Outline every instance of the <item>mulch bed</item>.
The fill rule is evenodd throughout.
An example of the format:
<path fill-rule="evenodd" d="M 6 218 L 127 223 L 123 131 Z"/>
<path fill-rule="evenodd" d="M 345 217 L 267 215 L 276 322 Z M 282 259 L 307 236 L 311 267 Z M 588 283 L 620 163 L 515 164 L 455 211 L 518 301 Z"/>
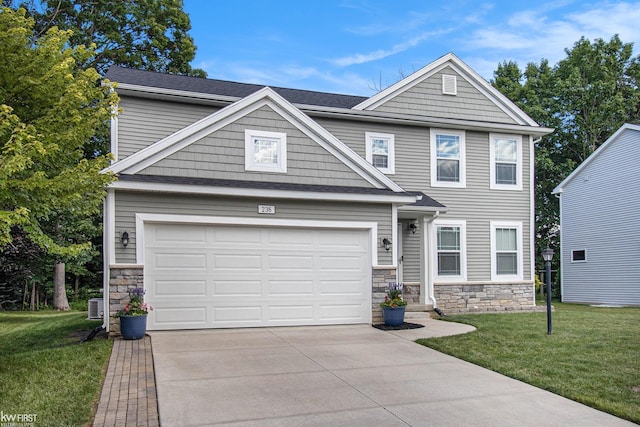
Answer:
<path fill-rule="evenodd" d="M 420 324 L 404 322 L 403 324 L 396 326 L 390 326 L 385 324 L 381 324 L 371 325 L 375 328 L 385 331 L 390 331 L 401 330 L 424 328 L 424 325 Z"/>

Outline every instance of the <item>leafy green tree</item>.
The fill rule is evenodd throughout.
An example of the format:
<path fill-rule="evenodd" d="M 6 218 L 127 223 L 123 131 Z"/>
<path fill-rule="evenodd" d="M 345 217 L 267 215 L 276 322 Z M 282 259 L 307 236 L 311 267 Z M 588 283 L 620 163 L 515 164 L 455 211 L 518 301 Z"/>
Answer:
<path fill-rule="evenodd" d="M 35 20 L 35 28 L 38 33 L 43 33 L 53 26 L 74 32 L 69 39 L 71 46 L 95 44 L 94 55 L 85 59 L 81 64 L 83 68 L 96 68 L 102 76 L 111 65 L 119 65 L 127 67 L 176 74 L 206 77 L 204 70 L 191 68 L 190 62 L 195 58 L 196 47 L 192 37 L 187 33 L 191 28 L 189 16 L 183 11 L 183 0 L 102 0 L 98 1 L 76 0 L 31 0 L 22 2 L 18 0 L 3 0 L 6 6 L 23 6 Z"/>
<path fill-rule="evenodd" d="M 12 227 L 20 227 L 26 237 L 60 262 L 75 257 L 90 249 L 89 229 L 83 225 L 94 215 L 100 212 L 106 186 L 114 180 L 114 175 L 99 173 L 109 164 L 110 156 L 105 154 L 85 159 L 84 146 L 102 125 L 108 122 L 117 104 L 117 95 L 107 86 L 100 85 L 100 76 L 95 69 L 80 69 L 77 65 L 86 62 L 94 53 L 83 46 L 70 47 L 71 32 L 52 27 L 39 37 L 34 37 L 34 20 L 26 17 L 26 11 L 3 8 L 0 12 L 0 76 L 0 248 L 12 243 Z"/>
<path fill-rule="evenodd" d="M 582 37 L 571 49 L 565 49 L 566 57 L 552 68 L 544 58 L 539 64 L 529 63 L 523 73 L 514 61 L 502 63 L 494 73 L 493 85 L 514 102 L 541 125 L 556 129 L 553 134 L 545 136 L 536 142 L 535 185 L 537 254 L 548 245 L 558 251 L 559 204 L 552 194 L 553 189 L 624 123 L 637 121 L 640 117 L 640 58 L 632 56 L 633 45 L 623 43 L 616 34 L 609 42 L 599 39 L 592 42 Z M 555 257 L 554 262 L 559 264 L 559 257 Z"/>

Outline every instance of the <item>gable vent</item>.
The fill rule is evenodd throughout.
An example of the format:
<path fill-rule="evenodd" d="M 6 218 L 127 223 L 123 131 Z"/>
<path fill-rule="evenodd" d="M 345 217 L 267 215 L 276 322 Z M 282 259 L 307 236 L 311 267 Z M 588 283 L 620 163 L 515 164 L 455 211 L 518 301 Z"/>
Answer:
<path fill-rule="evenodd" d="M 454 75 L 442 75 L 442 93 L 448 95 L 457 95 L 457 77 Z"/>

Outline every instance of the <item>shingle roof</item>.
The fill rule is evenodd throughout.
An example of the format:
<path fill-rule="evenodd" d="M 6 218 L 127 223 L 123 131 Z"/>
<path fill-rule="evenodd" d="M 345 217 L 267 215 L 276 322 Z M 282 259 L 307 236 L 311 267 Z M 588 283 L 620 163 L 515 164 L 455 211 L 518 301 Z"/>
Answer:
<path fill-rule="evenodd" d="M 266 86 L 266 85 L 243 83 L 228 81 L 159 73 L 150 71 L 130 69 L 116 66 L 112 66 L 104 76 L 111 81 L 134 85 L 185 91 L 206 94 L 243 98 Z M 341 108 L 351 108 L 367 99 L 366 97 L 284 88 L 269 86 L 276 92 L 290 102 L 296 104 L 313 105 L 317 106 Z"/>
<path fill-rule="evenodd" d="M 306 184 L 237 180 L 183 177 L 135 174 L 119 174 L 119 181 L 140 182 L 145 182 L 161 184 L 180 184 L 235 188 L 249 188 L 259 190 L 277 190 L 349 194 L 386 195 L 403 195 L 412 196 L 421 195 L 424 197 L 418 202 L 418 206 L 432 207 L 439 208 L 445 206 L 420 192 L 408 192 L 400 193 L 387 189 L 341 186 L 317 185 Z"/>

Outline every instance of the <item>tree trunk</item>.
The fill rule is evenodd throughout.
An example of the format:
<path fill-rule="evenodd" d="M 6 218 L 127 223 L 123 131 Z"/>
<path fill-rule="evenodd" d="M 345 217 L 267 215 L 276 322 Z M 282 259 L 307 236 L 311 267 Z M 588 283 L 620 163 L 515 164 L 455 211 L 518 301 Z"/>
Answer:
<path fill-rule="evenodd" d="M 37 283 L 35 282 L 33 282 L 32 287 L 30 305 L 30 309 L 31 311 L 35 311 L 36 310 L 37 302 L 37 290 L 36 292 Z"/>
<path fill-rule="evenodd" d="M 54 290 L 53 305 L 53 309 L 58 310 L 67 311 L 70 309 L 66 293 L 65 284 L 65 264 L 62 262 L 56 262 L 54 270 Z"/>
<path fill-rule="evenodd" d="M 74 291 L 75 299 L 77 302 L 78 298 L 79 290 L 80 277 L 81 276 L 77 275 L 75 277 L 75 282 Z"/>

